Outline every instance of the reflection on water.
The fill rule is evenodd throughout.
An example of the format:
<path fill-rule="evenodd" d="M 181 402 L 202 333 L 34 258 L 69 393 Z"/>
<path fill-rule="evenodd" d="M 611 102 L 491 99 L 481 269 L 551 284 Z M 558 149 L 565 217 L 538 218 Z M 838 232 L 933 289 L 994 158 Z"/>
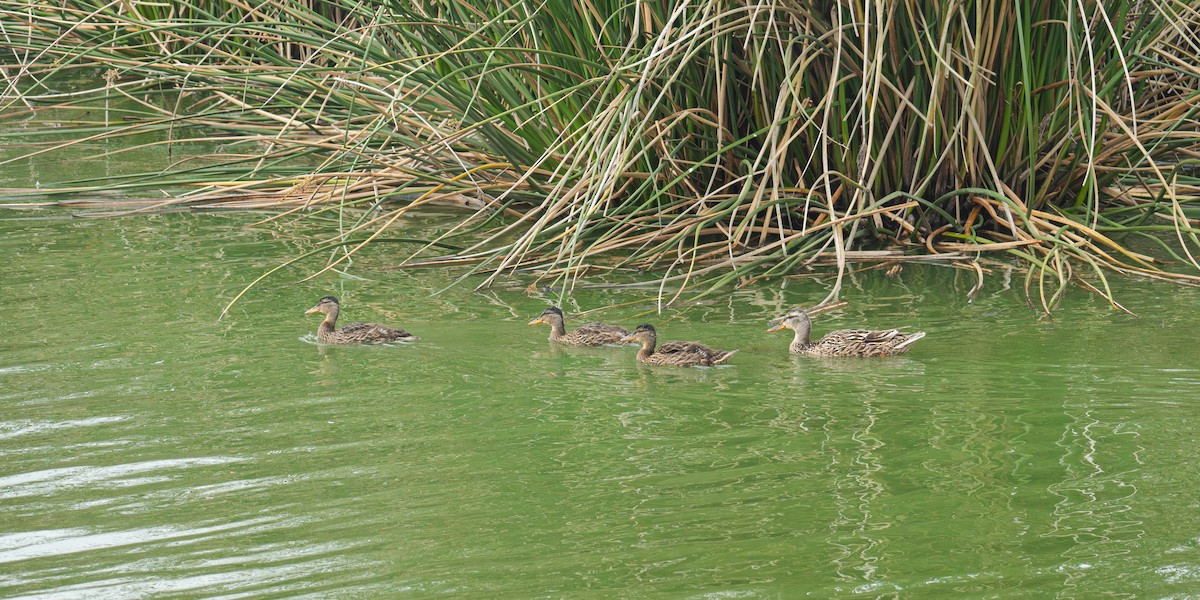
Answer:
<path fill-rule="evenodd" d="M 524 325 L 559 297 L 519 285 L 478 294 L 448 285 L 456 273 L 387 271 L 389 256 L 362 256 L 358 267 L 371 279 L 327 277 L 311 282 L 254 289 L 222 322 L 215 319 L 225 302 L 262 271 L 303 250 L 303 236 L 242 227 L 250 218 L 224 214 L 145 216 L 114 221 L 0 221 L 4 307 L 21 319 L 0 347 L 0 596 L 44 598 L 228 595 L 527 597 L 791 597 L 798 589 L 814 597 L 1188 595 L 1200 585 L 1193 437 L 1200 370 L 1193 357 L 1197 291 L 1125 282 L 1122 301 L 1155 321 L 1129 319 L 1085 295 L 1071 296 L 1055 322 L 1039 320 L 999 276 L 969 305 L 962 298 L 975 281 L 951 269 L 911 266 L 895 279 L 873 272 L 853 274 L 846 285 L 850 306 L 816 319 L 815 334 L 842 327 L 908 324 L 930 332 L 908 355 L 885 360 L 796 358 L 787 353 L 788 338 L 765 333 L 767 319 L 825 296 L 827 282 L 812 280 L 735 291 L 716 300 L 657 316 L 642 291 L 582 289 L 564 303 L 569 311 L 616 306 L 588 317 L 626 325 L 653 321 L 667 339 L 694 339 L 739 352 L 728 366 L 680 369 L 639 365 L 635 347 L 569 348 L 548 343 L 545 330 Z M 315 322 L 300 313 L 327 292 L 339 295 L 357 319 L 395 323 L 420 334 L 419 342 L 363 348 L 315 344 Z"/>

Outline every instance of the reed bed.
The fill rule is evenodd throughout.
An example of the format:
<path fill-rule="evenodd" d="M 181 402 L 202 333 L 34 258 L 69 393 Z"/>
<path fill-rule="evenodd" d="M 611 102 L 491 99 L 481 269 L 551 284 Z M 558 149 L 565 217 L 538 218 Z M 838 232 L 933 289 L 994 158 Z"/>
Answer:
<path fill-rule="evenodd" d="M 449 0 L 440 3 L 234 2 L 177 3 L 0 2 L 1 125 L 23 122 L 53 110 L 58 124 L 52 131 L 6 130 L 6 137 L 54 134 L 27 153 L 52 153 L 89 140 L 147 139 L 167 152 L 202 144 L 222 149 L 203 160 L 179 160 L 166 169 L 38 189 L 51 203 L 104 189 L 137 195 L 170 188 L 171 197 L 146 203 L 141 209 L 214 206 L 276 209 L 275 219 L 343 216 L 324 244 L 345 248 L 326 270 L 371 243 L 394 236 L 400 217 L 434 204 L 462 208 L 462 222 L 439 238 L 404 247 L 399 266 L 462 265 L 485 285 L 518 270 L 570 287 L 590 274 L 611 271 L 648 273 L 665 288 L 703 292 L 822 268 L 841 276 L 851 261 L 941 260 L 986 276 L 986 256 L 1010 256 L 1027 265 L 1025 288 L 1031 304 L 1049 313 L 1072 283 L 1114 300 L 1106 279 L 1114 273 L 1198 284 L 1200 128 L 1200 9 L 1176 0 L 902 2 L 764 0 L 744 1 L 540 3 L 515 0 Z M 53 83 L 69 76 L 87 84 L 60 92 Z"/>

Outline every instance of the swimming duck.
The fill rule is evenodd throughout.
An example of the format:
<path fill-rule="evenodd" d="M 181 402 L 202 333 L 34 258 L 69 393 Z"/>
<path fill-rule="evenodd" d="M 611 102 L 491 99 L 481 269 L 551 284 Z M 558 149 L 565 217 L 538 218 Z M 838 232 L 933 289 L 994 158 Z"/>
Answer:
<path fill-rule="evenodd" d="M 816 342 L 811 341 L 811 320 L 805 310 L 793 310 L 783 317 L 767 331 L 772 332 L 790 328 L 796 333 L 790 347 L 790 353 L 816 356 L 873 357 L 889 356 L 902 353 L 908 350 L 910 345 L 924 337 L 926 332 L 919 331 L 910 333 L 903 332 L 898 329 L 880 330 L 852 329 L 838 330 L 829 333 Z"/>
<path fill-rule="evenodd" d="M 340 308 L 338 299 L 332 295 L 321 298 L 317 305 L 308 310 L 304 314 L 310 314 L 319 312 L 325 314 L 325 319 L 318 328 L 317 337 L 320 342 L 328 344 L 359 344 L 418 339 L 417 337 L 401 329 L 395 329 L 383 325 L 368 323 L 349 323 L 339 329 L 335 328 L 335 323 L 338 317 Z"/>
<path fill-rule="evenodd" d="M 651 324 L 638 325 L 635 332 L 621 339 L 620 343 L 637 342 L 642 346 L 637 355 L 637 360 L 643 363 L 653 365 L 708 366 L 722 364 L 738 350 L 727 351 L 717 350 L 695 342 L 679 341 L 669 341 L 656 349 L 656 330 Z"/>
<path fill-rule="evenodd" d="M 621 339 L 630 334 L 626 329 L 597 322 L 587 322 L 568 334 L 565 329 L 563 313 L 559 308 L 551 306 L 547 308 L 538 318 L 531 321 L 528 325 L 546 324 L 551 327 L 550 340 L 566 344 L 582 346 L 595 346 L 619 343 Z"/>

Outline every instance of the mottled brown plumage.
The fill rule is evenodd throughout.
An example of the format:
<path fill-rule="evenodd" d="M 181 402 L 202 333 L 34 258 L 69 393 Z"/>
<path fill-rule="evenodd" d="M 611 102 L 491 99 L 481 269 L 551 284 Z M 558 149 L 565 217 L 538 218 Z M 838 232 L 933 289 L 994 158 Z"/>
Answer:
<path fill-rule="evenodd" d="M 629 334 L 626 329 L 619 327 L 596 322 L 585 323 L 573 331 L 566 333 L 563 313 L 556 307 L 548 307 L 538 318 L 531 321 L 528 325 L 546 324 L 551 327 L 550 340 L 561 343 L 580 346 L 595 346 L 619 343 L 621 339 Z"/>
<path fill-rule="evenodd" d="M 908 333 L 896 329 L 882 330 L 849 329 L 832 331 L 814 343 L 811 339 L 811 320 L 804 310 L 795 310 L 780 319 L 769 331 L 778 331 L 784 329 L 791 329 L 796 333 L 790 347 L 790 353 L 815 356 L 874 357 L 889 356 L 906 352 L 910 345 L 924 337 L 926 333 L 920 331 Z"/>
<path fill-rule="evenodd" d="M 382 325 L 369 323 L 350 323 L 339 329 L 335 325 L 341 307 L 336 297 L 327 296 L 322 298 L 317 305 L 308 310 L 305 314 L 310 314 L 319 312 L 325 314 L 325 319 L 318 328 L 317 335 L 318 341 L 328 344 L 360 344 L 407 340 L 417 340 L 415 336 L 401 329 L 396 329 Z"/>
<path fill-rule="evenodd" d="M 638 325 L 634 333 L 621 339 L 621 343 L 634 342 L 640 343 L 642 347 L 637 354 L 637 360 L 645 364 L 658 365 L 691 366 L 709 366 L 724 363 L 738 350 L 727 351 L 717 350 L 696 342 L 672 341 L 656 347 L 656 330 L 651 324 Z"/>

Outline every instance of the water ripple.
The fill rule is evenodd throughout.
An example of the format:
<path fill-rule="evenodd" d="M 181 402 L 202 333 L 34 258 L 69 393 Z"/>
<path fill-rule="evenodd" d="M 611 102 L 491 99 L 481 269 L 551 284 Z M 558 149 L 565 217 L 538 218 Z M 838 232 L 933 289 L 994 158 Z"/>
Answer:
<path fill-rule="evenodd" d="M 112 416 L 108 417 L 95 417 L 75 420 L 55 421 L 31 421 L 33 420 L 0 422 L 0 440 L 5 440 L 24 435 L 45 433 L 65 429 L 101 425 L 123 421 L 129 418 L 124 416 Z"/>
<path fill-rule="evenodd" d="M 83 528 L 23 532 L 0 536 L 0 564 L 50 556 L 55 556 L 155 541 L 164 541 L 183 538 L 193 538 L 226 531 L 245 528 L 271 522 L 270 517 L 195 528 L 171 526 L 148 527 L 121 531 L 99 532 Z"/>
<path fill-rule="evenodd" d="M 130 485 L 130 477 L 137 474 L 157 471 L 206 466 L 230 464 L 247 460 L 243 457 L 213 457 L 168 459 L 99 467 L 80 466 L 49 469 L 0 477 L 0 499 L 10 499 L 24 497 L 47 497 L 67 489 L 85 487 L 121 487 Z"/>

